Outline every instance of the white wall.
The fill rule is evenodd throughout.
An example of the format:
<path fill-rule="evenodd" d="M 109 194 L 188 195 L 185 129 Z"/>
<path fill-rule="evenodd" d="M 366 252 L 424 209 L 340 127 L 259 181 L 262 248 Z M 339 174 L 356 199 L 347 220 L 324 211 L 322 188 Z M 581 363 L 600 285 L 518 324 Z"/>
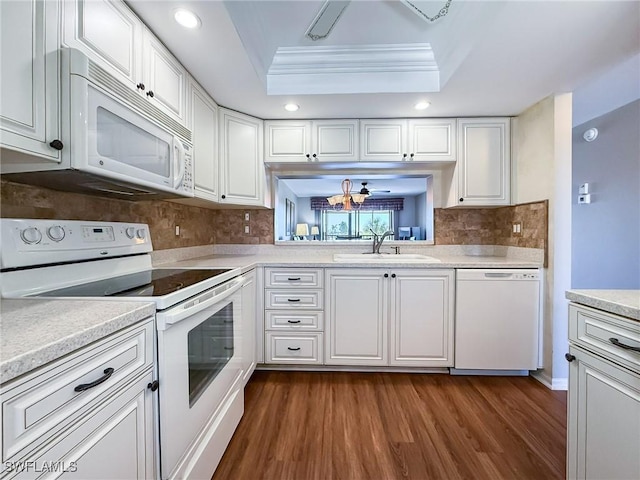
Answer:
<path fill-rule="evenodd" d="M 640 130 L 640 99 L 623 107 L 579 125 L 573 129 L 572 242 L 572 276 L 571 283 L 573 288 L 618 289 L 640 289 L 640 143 L 638 138 Z M 592 203 L 577 205 L 579 185 L 589 182 Z M 597 127 L 599 134 L 594 142 L 586 142 L 582 136 L 586 129 Z"/>
<path fill-rule="evenodd" d="M 548 267 L 545 272 L 543 287 L 544 297 L 543 324 L 543 369 L 540 373 L 541 380 L 555 388 L 566 388 L 568 369 L 564 356 L 568 348 L 567 319 L 567 302 L 564 298 L 565 291 L 570 288 L 571 214 L 571 93 L 546 98 L 523 112 L 513 121 L 512 148 L 514 171 L 513 176 L 514 202 L 518 204 L 549 199 L 549 224 Z"/>

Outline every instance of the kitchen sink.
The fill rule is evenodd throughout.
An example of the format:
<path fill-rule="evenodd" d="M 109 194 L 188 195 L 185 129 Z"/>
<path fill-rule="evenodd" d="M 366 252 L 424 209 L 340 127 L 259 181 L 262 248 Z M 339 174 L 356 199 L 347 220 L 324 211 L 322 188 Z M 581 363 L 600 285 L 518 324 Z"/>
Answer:
<path fill-rule="evenodd" d="M 440 263 L 441 260 L 429 256 L 418 254 L 399 254 L 385 253 L 381 254 L 365 253 L 358 254 L 334 254 L 334 262 L 353 263 Z"/>

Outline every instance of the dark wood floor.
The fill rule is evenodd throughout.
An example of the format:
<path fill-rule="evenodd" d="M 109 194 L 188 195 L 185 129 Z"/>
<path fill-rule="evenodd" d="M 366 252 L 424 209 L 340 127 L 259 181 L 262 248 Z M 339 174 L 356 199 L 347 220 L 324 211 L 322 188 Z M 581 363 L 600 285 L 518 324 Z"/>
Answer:
<path fill-rule="evenodd" d="M 217 480 L 281 480 L 484 479 L 562 479 L 565 475 L 566 392 L 552 392 L 530 377 L 463 377 L 440 374 L 405 374 L 313 372 L 256 372 L 246 388 L 244 416 L 213 478 Z"/>

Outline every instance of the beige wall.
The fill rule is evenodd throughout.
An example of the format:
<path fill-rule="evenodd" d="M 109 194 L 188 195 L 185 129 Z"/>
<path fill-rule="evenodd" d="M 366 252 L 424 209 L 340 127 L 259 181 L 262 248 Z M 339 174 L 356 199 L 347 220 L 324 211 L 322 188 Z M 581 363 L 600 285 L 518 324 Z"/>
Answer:
<path fill-rule="evenodd" d="M 548 263 L 543 288 L 544 294 L 543 337 L 543 370 L 541 374 L 543 381 L 555 387 L 562 387 L 566 381 L 568 369 L 563 356 L 567 349 L 567 303 L 564 297 L 564 291 L 570 288 L 570 275 L 571 241 L 570 232 L 571 212 L 571 94 L 549 96 L 523 112 L 513 120 L 512 149 L 514 171 L 513 175 L 514 203 L 522 203 L 549 199 Z"/>

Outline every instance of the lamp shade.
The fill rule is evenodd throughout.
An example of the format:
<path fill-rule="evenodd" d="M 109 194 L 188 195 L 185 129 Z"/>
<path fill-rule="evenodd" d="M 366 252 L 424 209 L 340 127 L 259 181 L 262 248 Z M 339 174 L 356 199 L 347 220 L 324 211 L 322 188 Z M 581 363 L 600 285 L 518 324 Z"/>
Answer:
<path fill-rule="evenodd" d="M 296 225 L 296 235 L 299 236 L 305 236 L 309 235 L 309 228 L 308 224 L 304 223 L 300 223 Z"/>
<path fill-rule="evenodd" d="M 319 228 L 318 226 L 314 226 L 312 227 L 311 228 L 311 234 L 314 235 L 319 235 Z"/>

